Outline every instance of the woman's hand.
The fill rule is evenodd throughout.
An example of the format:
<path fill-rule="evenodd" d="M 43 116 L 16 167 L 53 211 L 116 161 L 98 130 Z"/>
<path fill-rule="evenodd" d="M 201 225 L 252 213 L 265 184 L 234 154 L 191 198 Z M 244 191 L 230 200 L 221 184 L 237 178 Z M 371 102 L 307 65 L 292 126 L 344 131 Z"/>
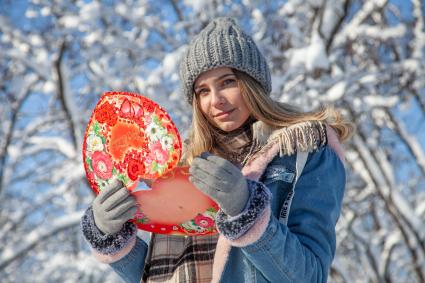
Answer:
<path fill-rule="evenodd" d="M 133 218 L 137 210 L 137 206 L 135 198 L 129 194 L 128 189 L 118 180 L 112 180 L 111 184 L 99 193 L 99 194 L 94 200 L 92 205 L 94 218 L 95 223 L 99 230 L 106 234 L 114 234 L 120 231 L 124 223 Z"/>
<path fill-rule="evenodd" d="M 195 186 L 216 201 L 225 213 L 230 216 L 234 216 L 240 213 L 245 207 L 249 197 L 249 193 L 246 180 L 239 169 L 230 162 L 220 157 L 212 155 L 208 153 L 204 153 L 199 157 L 197 157 L 193 160 L 189 171 L 191 175 L 189 179 Z"/>

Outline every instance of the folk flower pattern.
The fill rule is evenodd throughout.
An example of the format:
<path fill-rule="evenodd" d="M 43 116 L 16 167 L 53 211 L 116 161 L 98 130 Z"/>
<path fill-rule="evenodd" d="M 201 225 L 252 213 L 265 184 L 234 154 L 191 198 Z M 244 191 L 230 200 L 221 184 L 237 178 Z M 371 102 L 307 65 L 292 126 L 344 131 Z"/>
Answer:
<path fill-rule="evenodd" d="M 92 154 L 92 159 L 91 159 L 93 171 L 94 171 L 95 175 L 102 179 L 108 179 L 112 177 L 112 172 L 113 166 L 112 161 L 108 155 L 103 152 L 99 151 L 97 151 Z"/>
<path fill-rule="evenodd" d="M 157 162 L 159 165 L 163 165 L 167 162 L 169 158 L 169 154 L 168 151 L 163 148 L 161 143 L 158 139 L 158 141 L 152 144 L 151 148 L 154 158 Z"/>
<path fill-rule="evenodd" d="M 145 124 L 145 120 L 146 114 L 144 109 L 141 104 L 138 103 L 134 101 L 130 101 L 130 100 L 126 98 L 121 104 L 119 113 L 120 117 L 129 119 L 135 122 L 139 127 L 144 128 Z"/>
<path fill-rule="evenodd" d="M 217 212 L 214 208 L 210 208 L 202 214 L 199 214 L 193 219 L 181 224 L 180 226 L 186 231 L 189 233 L 193 233 L 195 232 L 200 233 L 204 233 L 213 231 L 215 228 L 215 222 L 214 220 Z"/>
<path fill-rule="evenodd" d="M 147 101 L 143 103 L 143 106 L 146 111 L 147 112 L 151 113 L 154 112 L 155 108 L 156 108 L 154 104 L 152 102 L 148 101 Z"/>
<path fill-rule="evenodd" d="M 102 151 L 104 148 L 102 139 L 100 136 L 93 134 L 92 134 L 87 137 L 87 151 L 92 152 L 98 151 Z"/>
<path fill-rule="evenodd" d="M 127 173 L 129 178 L 133 181 L 134 181 L 138 180 L 140 175 L 144 174 L 145 170 L 145 166 L 144 165 L 141 161 L 137 159 L 131 158 L 128 162 Z"/>
<path fill-rule="evenodd" d="M 194 220 L 191 220 L 182 224 L 181 225 L 182 228 L 189 233 L 193 233 L 195 232 L 202 233 L 206 231 L 206 229 L 200 226 L 195 223 L 194 224 Z"/>
<path fill-rule="evenodd" d="M 203 228 L 208 228 L 214 226 L 214 220 L 212 218 L 199 214 L 194 219 L 195 224 Z"/>
<path fill-rule="evenodd" d="M 96 120 L 101 123 L 106 123 L 109 127 L 114 126 L 118 119 L 118 116 L 116 112 L 116 108 L 108 102 L 104 102 L 97 111 L 95 115 Z"/>
<path fill-rule="evenodd" d="M 160 141 L 162 146 L 165 150 L 170 150 L 173 146 L 173 141 L 174 141 L 172 137 L 169 135 L 164 135 L 161 139 Z"/>
<path fill-rule="evenodd" d="M 149 219 L 139 208 L 134 217 L 137 223 L 140 223 L 145 224 L 149 222 Z"/>
<path fill-rule="evenodd" d="M 152 122 L 147 126 L 146 131 L 147 135 L 151 141 L 156 141 L 162 138 L 166 133 L 163 127 L 157 123 L 156 122 Z"/>

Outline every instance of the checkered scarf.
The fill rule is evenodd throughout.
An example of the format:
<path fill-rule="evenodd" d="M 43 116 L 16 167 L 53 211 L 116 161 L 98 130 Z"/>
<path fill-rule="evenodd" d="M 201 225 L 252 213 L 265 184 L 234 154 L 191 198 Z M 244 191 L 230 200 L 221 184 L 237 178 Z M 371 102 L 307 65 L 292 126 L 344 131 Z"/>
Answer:
<path fill-rule="evenodd" d="M 211 282 L 212 278 L 212 265 L 218 237 L 218 235 L 206 236 L 185 236 L 187 237 L 155 234 L 152 237 L 147 260 L 146 261 L 144 273 L 142 280 L 143 283 L 157 282 L 202 283 Z"/>
<path fill-rule="evenodd" d="M 213 153 L 217 155 L 225 158 L 237 166 L 243 166 L 251 156 L 252 157 L 259 149 L 259 145 L 253 143 L 253 137 L 252 126 L 256 118 L 250 117 L 241 127 L 231 132 L 226 132 L 219 130 L 221 129 L 213 128 L 214 149 Z"/>

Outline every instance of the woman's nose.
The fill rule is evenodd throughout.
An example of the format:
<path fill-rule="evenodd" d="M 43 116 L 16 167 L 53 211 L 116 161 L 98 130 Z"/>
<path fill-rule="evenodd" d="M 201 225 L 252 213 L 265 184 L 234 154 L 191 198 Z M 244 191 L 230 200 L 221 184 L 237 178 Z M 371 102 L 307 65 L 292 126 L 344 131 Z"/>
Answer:
<path fill-rule="evenodd" d="M 225 99 L 223 95 L 220 91 L 221 90 L 213 89 L 211 91 L 212 99 L 211 97 L 212 101 L 211 102 L 212 106 L 215 106 L 223 104 L 225 101 Z"/>

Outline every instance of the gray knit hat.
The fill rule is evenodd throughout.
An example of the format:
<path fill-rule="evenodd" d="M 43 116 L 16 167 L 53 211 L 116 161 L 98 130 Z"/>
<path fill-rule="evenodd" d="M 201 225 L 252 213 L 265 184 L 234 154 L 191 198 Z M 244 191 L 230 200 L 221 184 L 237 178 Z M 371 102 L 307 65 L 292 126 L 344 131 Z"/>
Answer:
<path fill-rule="evenodd" d="M 230 67 L 245 72 L 259 82 L 268 95 L 271 91 L 271 83 L 270 72 L 266 60 L 251 37 L 245 33 L 241 29 L 232 18 L 216 18 L 205 27 L 190 43 L 180 63 L 180 76 L 182 87 L 182 91 L 187 97 L 189 103 L 191 104 L 193 99 L 193 85 L 196 79 L 202 72 L 219 67 Z"/>

